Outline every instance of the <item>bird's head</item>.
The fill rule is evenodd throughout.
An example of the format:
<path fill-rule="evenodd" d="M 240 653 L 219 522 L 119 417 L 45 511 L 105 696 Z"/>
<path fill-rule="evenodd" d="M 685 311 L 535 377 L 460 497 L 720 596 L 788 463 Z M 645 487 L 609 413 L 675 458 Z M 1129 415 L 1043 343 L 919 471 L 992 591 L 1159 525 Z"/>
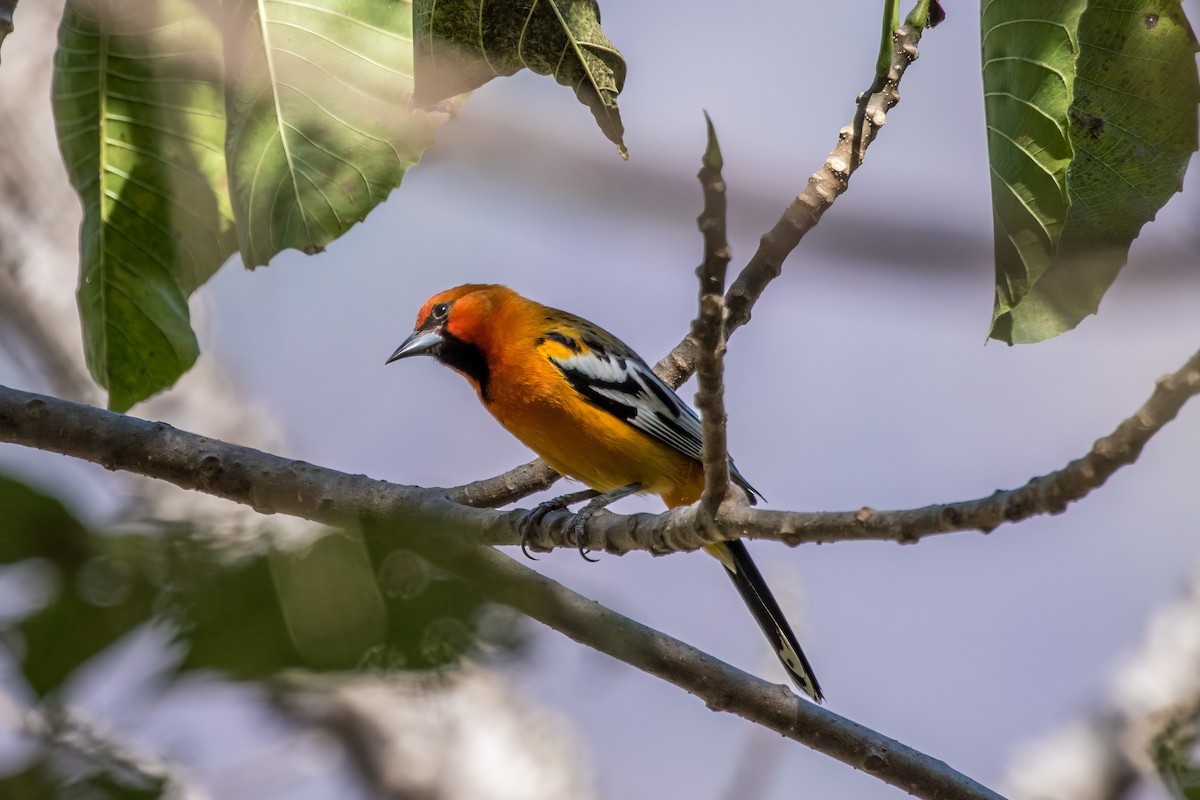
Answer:
<path fill-rule="evenodd" d="M 388 358 L 386 364 L 412 356 L 427 355 L 463 374 L 485 395 L 489 376 L 488 361 L 486 355 L 495 314 L 506 299 L 516 294 L 506 287 L 492 284 L 468 284 L 440 292 L 427 300 L 419 311 L 413 331 Z"/>

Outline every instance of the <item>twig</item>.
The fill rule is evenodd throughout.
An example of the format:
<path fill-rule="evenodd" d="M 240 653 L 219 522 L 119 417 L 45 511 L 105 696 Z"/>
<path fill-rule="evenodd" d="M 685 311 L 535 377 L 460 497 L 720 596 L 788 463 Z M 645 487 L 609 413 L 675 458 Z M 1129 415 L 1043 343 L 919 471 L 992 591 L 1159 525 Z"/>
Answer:
<path fill-rule="evenodd" d="M 444 491 L 395 485 L 287 459 L 91 407 L 0 387 L 0 439 L 90 460 L 111 469 L 129 470 L 246 504 L 263 513 L 285 513 L 332 525 L 368 519 L 383 522 L 398 540 L 436 565 L 475 582 L 495 600 L 513 607 L 580 642 L 670 682 L 703 699 L 714 710 L 727 711 L 763 725 L 921 797 L 950 800 L 999 797 L 936 760 L 796 696 L 784 689 L 753 677 L 683 643 L 641 625 L 571 591 L 478 542 L 516 530 L 520 514 L 469 508 L 446 499 Z"/>
<path fill-rule="evenodd" d="M 861 163 L 867 150 L 886 121 L 886 115 L 899 101 L 899 83 L 908 67 L 917 57 L 917 46 L 924 28 L 907 23 L 896 30 L 892 42 L 892 67 L 881 87 L 875 81 L 869 90 L 858 97 L 853 120 L 839 131 L 837 144 L 826 157 L 820 169 L 811 176 L 806 187 L 792 202 L 772 229 L 762 236 L 758 250 L 740 273 L 726 294 L 727 317 L 726 336 L 749 321 L 753 307 L 769 283 L 781 274 L 782 263 L 840 195 L 846 191 L 850 177 Z M 680 342 L 673 351 L 656 365 L 656 370 L 670 385 L 679 386 L 690 376 L 696 362 L 697 350 L 695 342 L 689 337 Z"/>
<path fill-rule="evenodd" d="M 891 541 L 909 544 L 931 535 L 972 530 L 988 533 L 1002 524 L 1045 514 L 1057 514 L 1104 483 L 1115 471 L 1136 461 L 1146 443 L 1176 416 L 1185 403 L 1200 392 L 1200 350 L 1177 371 L 1159 379 L 1150 398 L 1130 417 L 1120 423 L 1112 433 L 1096 441 L 1088 453 L 1054 472 L 1034 478 L 1018 488 L 997 491 L 987 497 L 913 509 L 885 511 L 865 507 L 855 511 L 829 512 L 799 512 L 737 507 L 723 509 L 712 529 L 699 530 L 694 509 L 676 509 L 658 516 L 642 514 L 624 518 L 617 515 L 599 515 L 588 522 L 588 534 L 592 542 L 605 542 L 605 551 L 616 554 L 643 549 L 657 554 L 696 549 L 712 542 L 712 530 L 722 531 L 722 538 L 742 537 L 777 540 L 793 546 L 803 543 L 862 540 Z M 549 513 L 530 544 L 539 549 L 572 544 L 564 525 L 569 516 Z M 516 537 L 488 540 L 493 544 L 514 544 Z"/>
<path fill-rule="evenodd" d="M 895 31 L 891 42 L 890 69 L 883 79 L 874 81 L 869 89 L 857 98 L 854 119 L 839 131 L 837 144 L 825 159 L 820 169 L 811 176 L 806 187 L 791 203 L 772 229 L 762 236 L 758 250 L 742 270 L 725 295 L 726 316 L 725 338 L 750 320 L 752 309 L 770 282 L 781 274 L 783 262 L 836 199 L 847 189 L 850 176 L 857 169 L 891 109 L 899 102 L 899 84 L 907 68 L 918 56 L 917 46 L 925 26 L 923 15 L 914 13 Z M 472 505 L 495 507 L 548 487 L 553 481 L 549 467 L 539 460 L 536 469 L 527 464 L 488 480 L 471 484 Z M 696 371 L 700 347 L 690 333 L 653 367 L 655 371 L 667 384 L 677 389 Z M 922 0 L 913 11 L 930 8 L 928 0 Z M 451 492 L 465 492 L 469 487 L 459 487 Z"/>
<path fill-rule="evenodd" d="M 495 508 L 518 500 L 534 492 L 548 489 L 562 476 L 539 458 L 496 476 L 445 490 L 445 496 L 449 499 L 468 506 L 479 508 Z"/>
<path fill-rule="evenodd" d="M 723 360 L 726 348 L 724 325 L 725 309 L 723 299 L 727 266 L 731 258 L 726 232 L 726 204 L 725 185 L 721 173 L 723 161 L 715 131 L 706 112 L 707 145 L 698 176 L 704 195 L 704 208 L 697 220 L 704 243 L 704 259 L 696 271 L 699 282 L 699 310 L 691 332 L 699 346 L 697 407 L 701 414 L 703 429 L 703 464 L 705 485 L 700 505 L 708 519 L 714 517 L 729 491 L 730 479 L 726 435 L 727 416 L 723 399 Z"/>

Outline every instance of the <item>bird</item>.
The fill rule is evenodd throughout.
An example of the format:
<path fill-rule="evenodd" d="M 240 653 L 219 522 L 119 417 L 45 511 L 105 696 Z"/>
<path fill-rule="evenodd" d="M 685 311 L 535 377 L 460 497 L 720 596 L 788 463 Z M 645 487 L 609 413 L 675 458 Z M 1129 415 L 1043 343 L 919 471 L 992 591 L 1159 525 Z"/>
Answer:
<path fill-rule="evenodd" d="M 576 520 L 621 497 L 636 493 L 657 494 L 669 508 L 695 503 L 703 493 L 702 428 L 698 415 L 627 345 L 606 330 L 574 314 L 542 305 L 500 284 L 466 284 L 434 294 L 421 307 L 413 330 L 385 362 L 426 355 L 466 377 L 487 409 L 501 425 L 563 475 L 577 480 L 601 494 L 584 507 Z M 717 558 L 751 612 L 795 685 L 814 702 L 823 702 L 823 692 L 796 637 L 743 542 L 737 539 L 704 547 L 705 551 Z M 730 479 L 753 505 L 761 496 L 729 460 Z M 541 505 L 526 518 L 532 519 L 577 497 L 565 496 Z"/>

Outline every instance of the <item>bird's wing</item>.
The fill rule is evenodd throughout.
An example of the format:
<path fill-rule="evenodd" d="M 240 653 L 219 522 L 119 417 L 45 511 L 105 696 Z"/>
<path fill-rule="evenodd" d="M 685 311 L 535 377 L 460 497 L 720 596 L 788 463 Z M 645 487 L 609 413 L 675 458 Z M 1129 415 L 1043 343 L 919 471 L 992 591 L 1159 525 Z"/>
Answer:
<path fill-rule="evenodd" d="M 544 333 L 542 344 L 552 342 L 559 346 L 546 356 L 561 372 L 573 388 L 593 404 L 690 458 L 701 460 L 703 451 L 702 425 L 698 416 L 634 351 L 618 339 L 585 321 L 572 319 L 574 325 L 555 328 Z M 730 462 L 731 478 L 745 489 L 752 502 L 757 493 Z"/>
<path fill-rule="evenodd" d="M 699 460 L 702 455 L 702 430 L 700 421 L 693 411 L 635 355 L 616 353 L 609 349 L 586 347 L 576 354 L 565 357 L 550 357 L 551 361 L 562 373 L 573 388 L 589 401 L 635 428 L 668 445 L 686 456 Z"/>

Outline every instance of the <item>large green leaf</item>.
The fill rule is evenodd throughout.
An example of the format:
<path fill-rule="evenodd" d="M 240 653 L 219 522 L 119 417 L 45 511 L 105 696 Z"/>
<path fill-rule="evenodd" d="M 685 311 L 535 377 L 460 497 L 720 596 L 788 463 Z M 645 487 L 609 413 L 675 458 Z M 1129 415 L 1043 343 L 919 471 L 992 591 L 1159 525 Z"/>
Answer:
<path fill-rule="evenodd" d="M 231 24 L 225 43 L 228 69 L 227 110 L 230 128 L 226 150 L 241 253 L 247 266 L 263 265 L 284 248 L 295 248 L 316 253 L 361 219 L 399 184 L 405 172 L 433 142 L 437 127 L 450 116 L 446 111 L 429 112 L 411 107 L 413 64 L 411 4 L 405 0 L 231 0 Z"/>
<path fill-rule="evenodd" d="M 1190 154 L 1197 149 L 1197 104 L 1200 100 L 1195 57 L 1197 43 L 1178 0 L 1113 0 L 1104 4 L 1031 0 L 991 0 L 982 6 L 983 70 L 995 228 L 996 300 L 990 337 L 1009 342 L 1037 342 L 1071 329 L 1093 312 L 1126 260 L 1132 239 L 1181 185 Z"/>
<path fill-rule="evenodd" d="M 558 83 L 571 87 L 580 101 L 589 107 L 603 133 L 615 144 L 622 157 L 627 157 L 617 97 L 623 86 L 626 70 L 624 59 L 601 29 L 599 8 L 595 0 L 414 0 L 414 26 L 416 41 L 417 101 L 430 104 L 473 89 L 495 77 L 511 75 L 525 67 L 540 74 L 553 76 Z"/>
<path fill-rule="evenodd" d="M 225 187 L 224 122 L 220 38 L 203 0 L 69 0 L 61 25 L 54 80 L 54 105 L 59 141 L 71 179 L 82 200 L 85 216 L 81 236 L 81 278 L 78 296 L 88 365 L 96 381 L 109 390 L 109 406 L 119 411 L 171 385 L 195 361 L 199 349 L 190 327 L 187 296 L 217 270 L 235 248 L 232 214 Z"/>

